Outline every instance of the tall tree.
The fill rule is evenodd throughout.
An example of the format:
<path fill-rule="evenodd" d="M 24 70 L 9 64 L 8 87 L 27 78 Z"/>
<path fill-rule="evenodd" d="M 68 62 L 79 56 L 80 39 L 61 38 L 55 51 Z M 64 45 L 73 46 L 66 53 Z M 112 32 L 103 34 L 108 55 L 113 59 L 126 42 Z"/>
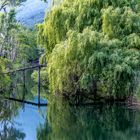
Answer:
<path fill-rule="evenodd" d="M 48 72 L 50 85 L 50 89 L 53 93 L 57 93 L 66 94 L 66 96 L 70 97 L 76 96 L 80 94 L 87 97 L 100 97 L 118 99 L 125 99 L 133 95 L 136 91 L 139 85 L 138 81 L 140 65 L 140 14 L 139 1 L 135 0 L 108 0 L 104 1 L 100 0 L 65 0 L 63 3 L 56 7 L 50 12 L 47 15 L 44 23 L 39 25 L 39 34 L 38 36 L 39 44 L 45 48 L 46 52 L 46 56 L 48 63 Z"/>

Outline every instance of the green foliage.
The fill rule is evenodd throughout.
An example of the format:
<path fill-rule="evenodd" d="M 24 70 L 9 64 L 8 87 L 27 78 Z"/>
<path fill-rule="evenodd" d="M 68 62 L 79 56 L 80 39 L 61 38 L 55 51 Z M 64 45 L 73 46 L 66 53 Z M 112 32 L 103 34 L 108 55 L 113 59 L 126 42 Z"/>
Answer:
<path fill-rule="evenodd" d="M 113 38 L 121 38 L 134 33 L 139 34 L 140 32 L 140 25 L 139 27 L 140 19 L 140 13 L 137 13 L 137 11 L 135 11 L 130 7 L 113 8 L 112 6 L 102 11 L 103 12 L 102 19 L 103 22 L 102 27 L 103 33 L 104 33 L 110 37 Z"/>
<path fill-rule="evenodd" d="M 2 73 L 5 72 L 6 72 L 6 68 L 9 67 L 10 67 L 11 64 L 10 63 L 7 59 L 4 59 L 0 57 L 0 92 L 3 92 L 6 88 L 7 87 L 8 87 L 11 81 L 9 76 L 5 74 Z"/>
<path fill-rule="evenodd" d="M 77 32 L 82 32 L 85 27 L 89 26 L 94 29 L 92 30 L 103 31 L 105 34 L 107 31 L 107 35 L 111 35 L 111 33 L 115 31 L 117 33 L 113 34 L 118 37 L 122 34 L 126 35 L 127 31 L 128 33 L 135 32 L 139 32 L 139 20 L 138 5 L 136 1 L 122 0 L 123 1 L 117 0 L 119 1 L 111 0 L 102 1 L 100 0 L 80 0 L 76 1 L 66 0 L 59 6 L 54 8 L 51 12 L 47 14 L 45 21 L 43 24 L 39 25 L 39 37 L 38 35 L 39 43 L 43 45 L 43 46 L 47 46 L 47 53 L 51 53 L 51 52 L 55 45 L 61 41 L 66 39 L 66 36 L 67 32 L 71 29 L 79 31 Z M 132 30 L 135 29 L 135 31 Z"/>
<path fill-rule="evenodd" d="M 4 87 L 9 85 L 9 76 L 4 75 L 1 73 L 5 72 L 8 67 L 7 66 L 5 63 L 1 62 L 4 60 L 4 62 L 7 61 L 12 62 L 13 68 L 11 69 L 9 68 L 8 70 L 16 69 L 17 68 L 22 67 L 26 65 L 30 65 L 33 61 L 34 62 L 38 61 L 39 57 L 39 50 L 37 46 L 36 31 L 37 30 L 33 29 L 31 30 L 24 27 L 18 23 L 17 22 L 15 19 L 15 11 L 13 10 L 11 10 L 7 13 L 0 13 L 0 60 L 1 58 L 0 63 L 1 67 L 0 74 L 2 80 L 0 82 L 0 90 L 2 90 L 6 88 Z"/>
<path fill-rule="evenodd" d="M 65 0 L 60 6 L 56 7 L 49 13 L 48 13 L 44 23 L 39 25 L 38 41 L 46 50 L 46 55 L 48 62 L 48 73 L 50 85 L 50 90 L 54 93 L 68 93 L 70 97 L 78 93 L 85 93 L 86 96 L 90 95 L 96 96 L 111 97 L 117 99 L 125 99 L 130 96 L 134 94 L 138 86 L 138 83 L 135 78 L 139 70 L 140 62 L 140 16 L 139 5 L 138 1 L 121 0 L 108 0 L 104 1 L 100 0 Z"/>
<path fill-rule="evenodd" d="M 16 56 L 15 50 L 16 46 L 15 48 L 16 40 L 16 34 L 18 26 L 16 23 L 15 18 L 14 20 L 15 14 L 14 10 L 11 10 L 10 12 L 6 14 L 2 13 L 0 15 L 0 55 L 3 57 L 13 60 L 15 59 L 15 54 Z"/>
<path fill-rule="evenodd" d="M 25 63 L 29 63 L 29 62 L 37 60 L 39 57 L 39 48 L 37 46 L 36 37 L 37 39 L 36 35 L 36 31 L 34 30 L 27 29 L 21 26 L 19 26 L 17 36 L 16 36 L 18 48 L 17 49 L 18 56 L 17 57 L 17 63 L 22 63 L 20 62 L 24 63 L 27 62 Z"/>
<path fill-rule="evenodd" d="M 17 23 L 17 22 L 15 19 L 15 14 L 14 10 L 11 10 L 8 14 L 1 13 L 0 18 L 0 55 L 5 58 L 7 58 L 14 62 L 14 63 L 25 64 L 25 63 L 37 60 L 39 57 L 39 50 L 37 47 L 37 43 L 36 38 L 37 38 L 35 29 L 28 29 Z"/>
<path fill-rule="evenodd" d="M 41 69 L 40 75 L 41 85 L 42 86 L 46 88 L 48 88 L 49 83 L 48 82 L 48 78 L 47 73 L 45 69 Z M 38 83 L 38 71 L 34 71 L 32 75 L 31 76 L 33 80 L 37 83 Z"/>

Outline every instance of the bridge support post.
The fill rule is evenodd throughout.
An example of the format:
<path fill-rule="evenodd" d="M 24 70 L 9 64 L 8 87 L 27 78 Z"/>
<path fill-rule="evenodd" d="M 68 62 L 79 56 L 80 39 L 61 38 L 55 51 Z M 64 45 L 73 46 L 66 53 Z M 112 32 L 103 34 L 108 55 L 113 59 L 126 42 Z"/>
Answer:
<path fill-rule="evenodd" d="M 40 106 L 40 65 L 38 68 L 38 103 Z"/>
<path fill-rule="evenodd" d="M 26 85 L 25 82 L 26 84 L 25 77 L 25 70 L 23 70 L 23 95 L 22 99 L 24 102 L 25 99 L 26 89 Z"/>

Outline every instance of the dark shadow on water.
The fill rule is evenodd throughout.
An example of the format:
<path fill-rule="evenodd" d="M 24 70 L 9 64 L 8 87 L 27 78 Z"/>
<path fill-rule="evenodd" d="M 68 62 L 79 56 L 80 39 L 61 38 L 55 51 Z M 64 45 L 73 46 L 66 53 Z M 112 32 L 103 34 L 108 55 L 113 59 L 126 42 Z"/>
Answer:
<path fill-rule="evenodd" d="M 131 110 L 126 107 L 127 106 L 117 105 L 101 105 L 78 107 L 72 107 L 63 103 L 57 99 L 57 100 L 53 101 L 49 104 L 48 109 L 47 116 L 46 125 L 38 130 L 38 139 L 41 140 L 45 140 L 46 137 L 50 140 L 119 140 L 139 140 L 140 136 L 140 111 L 138 110 Z"/>
<path fill-rule="evenodd" d="M 38 108 L 38 107 L 25 104 L 20 104 L 16 102 L 0 101 L 0 140 L 15 140 L 15 139 L 34 140 L 91 140 L 139 140 L 140 136 L 140 111 L 138 110 L 129 109 L 125 106 L 112 104 L 113 105 L 104 105 L 84 106 L 78 107 L 70 106 L 63 101 L 59 99 L 55 99 L 49 98 L 49 107 L 42 107 Z M 35 97 L 34 100 L 38 100 Z"/>
<path fill-rule="evenodd" d="M 58 97 L 51 97 L 49 94 L 48 101 L 48 107 L 40 107 L 24 104 L 19 103 L 11 101 L 4 100 L 0 100 L 0 140 L 14 140 L 18 139 L 29 140 L 119 140 L 139 140 L 140 136 L 140 110 L 134 109 L 128 109 L 128 107 L 124 105 L 108 104 L 100 104 L 89 106 L 71 106 L 65 102 L 65 101 Z M 13 77 L 13 90 L 9 90 L 10 92 L 6 95 L 14 96 L 19 99 L 24 99 L 32 101 L 37 103 L 37 86 L 31 79 L 31 71 L 26 74 L 25 80 L 23 79 L 22 74 L 16 74 L 16 77 Z M 41 91 L 41 94 L 46 94 L 45 89 Z M 42 99 L 41 102 L 46 102 L 46 100 Z"/>

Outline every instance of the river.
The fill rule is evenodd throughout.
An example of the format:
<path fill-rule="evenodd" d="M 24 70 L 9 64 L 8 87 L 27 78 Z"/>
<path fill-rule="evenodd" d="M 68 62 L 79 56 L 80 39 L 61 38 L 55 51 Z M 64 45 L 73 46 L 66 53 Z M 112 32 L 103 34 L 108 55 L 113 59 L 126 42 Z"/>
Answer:
<path fill-rule="evenodd" d="M 82 106 L 76 107 L 70 106 L 58 100 L 53 100 L 49 103 L 48 107 L 40 107 L 24 104 L 19 103 L 11 101 L 0 101 L 0 113 L 1 111 L 0 118 L 0 139 L 3 140 L 62 140 L 139 140 L 140 136 L 140 110 L 130 109 L 126 106 L 118 105 L 106 105 Z M 32 101 L 38 101 L 35 97 Z"/>
<path fill-rule="evenodd" d="M 48 106 L 40 107 L 28 104 L 19 103 L 14 101 L 4 100 L 0 100 L 0 140 L 139 140 L 140 136 L 140 110 L 137 109 L 130 106 L 115 104 L 101 104 L 82 106 L 70 106 L 67 102 L 60 98 L 52 96 L 48 94 L 47 90 L 41 87 L 41 103 L 45 103 L 48 102 Z M 38 102 L 37 95 L 37 84 L 31 79 L 31 75 L 32 71 L 27 71 L 25 74 L 25 81 L 24 83 L 23 73 L 16 73 L 12 78 L 13 83 L 11 88 L 5 93 L 5 96 L 12 97 L 19 99 L 23 99 L 27 101 Z"/>
<path fill-rule="evenodd" d="M 0 100 L 0 140 L 140 140 L 140 110 L 125 105 L 107 104 L 103 104 L 88 106 L 81 106 L 77 107 L 68 105 L 65 101 L 57 97 L 48 97 L 48 107 L 41 107 L 25 104 L 7 100 Z M 24 25 L 28 27 L 33 27 L 37 23 L 43 21 L 46 9 L 50 3 L 47 4 L 38 0 L 28 0 L 21 5 L 21 6 L 17 8 L 17 12 L 16 19 Z M 29 100 L 33 102 L 37 102 L 37 84 L 32 81 L 31 77 L 31 73 L 29 70 L 26 74 L 26 81 L 27 82 L 23 83 L 23 78 L 21 73 L 16 75 L 13 79 L 12 90 L 10 87 L 5 95 L 9 96 L 9 95 L 15 98 Z M 48 96 L 47 90 L 42 88 L 41 93 L 41 102 L 47 102 L 45 97 Z"/>

